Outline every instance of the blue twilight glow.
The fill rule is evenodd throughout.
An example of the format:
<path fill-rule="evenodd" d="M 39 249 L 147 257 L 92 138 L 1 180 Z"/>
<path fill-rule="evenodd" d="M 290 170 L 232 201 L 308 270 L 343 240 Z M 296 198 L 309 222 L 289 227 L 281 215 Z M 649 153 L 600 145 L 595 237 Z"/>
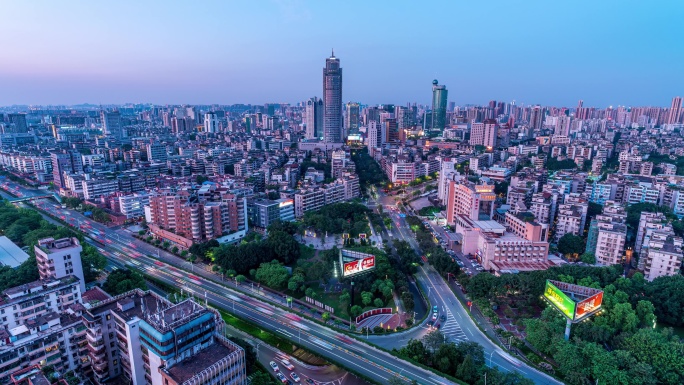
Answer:
<path fill-rule="evenodd" d="M 202 1 L 25 1 L 2 1 L 0 31 L 0 104 L 43 104 L 148 102 L 157 103 L 235 103 L 298 102 L 322 93 L 322 69 L 332 47 L 344 70 L 343 99 L 372 103 L 430 103 L 432 78 L 449 88 L 449 101 L 461 103 L 486 103 L 489 99 L 573 106 L 582 98 L 586 106 L 631 105 L 666 105 L 684 89 L 684 43 L 681 26 L 684 2 L 677 0 L 648 3 L 627 0 L 573 1 L 298 1 L 294 0 Z"/>

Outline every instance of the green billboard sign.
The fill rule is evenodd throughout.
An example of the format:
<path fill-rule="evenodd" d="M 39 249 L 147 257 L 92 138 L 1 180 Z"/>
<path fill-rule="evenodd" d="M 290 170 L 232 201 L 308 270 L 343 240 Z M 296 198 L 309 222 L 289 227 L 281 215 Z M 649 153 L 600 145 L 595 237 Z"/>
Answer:
<path fill-rule="evenodd" d="M 547 299 L 560 311 L 570 320 L 574 320 L 576 304 L 572 299 L 565 294 L 557 287 L 548 280 L 546 282 L 546 287 L 544 293 L 544 297 Z"/>

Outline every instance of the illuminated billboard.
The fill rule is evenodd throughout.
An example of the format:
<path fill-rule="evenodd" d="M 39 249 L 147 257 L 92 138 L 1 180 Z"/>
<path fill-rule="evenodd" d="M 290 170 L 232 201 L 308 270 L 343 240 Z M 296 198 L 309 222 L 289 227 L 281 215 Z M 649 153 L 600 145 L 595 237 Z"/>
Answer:
<path fill-rule="evenodd" d="M 340 264 L 342 267 L 342 277 L 349 277 L 373 270 L 375 267 L 375 256 L 371 254 L 348 250 L 342 249 L 340 252 Z"/>
<path fill-rule="evenodd" d="M 343 277 L 346 277 L 370 270 L 375 267 L 375 257 L 371 256 L 366 258 L 349 262 L 344 263 L 343 268 Z"/>
<path fill-rule="evenodd" d="M 582 318 L 587 315 L 589 315 L 597 310 L 601 307 L 602 303 L 603 292 L 600 292 L 582 301 L 577 304 L 576 309 L 575 319 L 578 320 Z"/>
<path fill-rule="evenodd" d="M 563 282 L 547 280 L 544 296 L 550 303 L 572 322 L 577 322 L 597 312 L 601 308 L 603 295 L 603 290 Z"/>
<path fill-rule="evenodd" d="M 545 289 L 544 293 L 544 297 L 548 299 L 558 310 L 570 320 L 574 320 L 575 310 L 576 303 L 574 301 L 548 280 L 547 280 Z"/>

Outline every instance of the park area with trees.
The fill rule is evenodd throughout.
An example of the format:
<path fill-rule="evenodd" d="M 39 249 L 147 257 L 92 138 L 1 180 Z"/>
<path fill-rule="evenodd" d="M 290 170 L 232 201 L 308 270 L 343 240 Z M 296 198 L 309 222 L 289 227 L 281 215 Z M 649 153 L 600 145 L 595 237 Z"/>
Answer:
<path fill-rule="evenodd" d="M 463 281 L 472 298 L 488 307 L 511 303 L 518 309 L 533 306 L 544 308 L 546 304 L 541 297 L 547 279 L 561 281 L 604 290 L 603 312 L 573 326 L 570 342 L 564 340 L 565 320 L 555 309 L 546 307 L 538 318 L 519 319 L 518 324 L 524 328 L 528 345 L 519 340 L 518 345 L 532 362 L 549 361 L 567 384 L 578 385 L 598 382 L 602 384 L 684 384 L 684 342 L 666 326 L 683 327 L 684 321 L 684 276 L 659 277 L 652 282 L 646 281 L 640 272 L 629 278 L 624 277 L 622 266 L 596 267 L 566 265 L 542 271 L 522 272 L 518 274 L 505 274 L 499 277 L 488 274 L 480 274 Z"/>

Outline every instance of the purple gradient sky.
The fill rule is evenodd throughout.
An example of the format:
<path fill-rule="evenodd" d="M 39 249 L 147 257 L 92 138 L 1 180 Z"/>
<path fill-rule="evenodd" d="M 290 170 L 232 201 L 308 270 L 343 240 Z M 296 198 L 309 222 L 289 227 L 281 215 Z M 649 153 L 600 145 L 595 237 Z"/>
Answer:
<path fill-rule="evenodd" d="M 254 0 L 250 1 L 29 1 L 2 1 L 0 31 L 0 105 L 146 102 L 157 103 L 237 103 L 296 102 L 321 94 L 321 70 L 332 46 L 344 67 L 344 99 L 370 103 L 429 103 L 431 82 L 434 77 L 449 88 L 449 100 L 461 104 L 499 100 L 572 106 L 581 98 L 588 105 L 669 105 L 672 97 L 684 94 L 684 41 L 680 27 L 684 1 L 658 1 L 658 5 L 630 0 L 575 1 L 570 3 L 549 1 L 343 1 Z"/>

